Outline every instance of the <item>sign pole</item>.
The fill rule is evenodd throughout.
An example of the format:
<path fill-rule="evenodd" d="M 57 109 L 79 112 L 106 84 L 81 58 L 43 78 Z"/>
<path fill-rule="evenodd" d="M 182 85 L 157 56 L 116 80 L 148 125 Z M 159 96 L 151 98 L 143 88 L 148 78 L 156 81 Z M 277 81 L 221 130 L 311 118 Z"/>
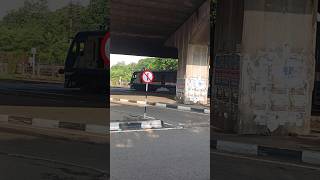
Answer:
<path fill-rule="evenodd" d="M 146 86 L 145 93 L 145 102 L 144 115 L 144 119 L 148 118 L 147 117 L 147 100 L 148 86 L 150 82 L 151 84 L 152 80 L 153 82 L 154 76 L 152 72 L 148 70 L 144 70 L 141 75 L 141 77 L 142 81 L 146 84 L 145 88 Z"/>
<path fill-rule="evenodd" d="M 145 104 L 144 115 L 144 119 L 146 119 L 147 115 L 147 97 L 148 87 L 148 83 L 146 83 L 146 87 L 145 100 Z"/>

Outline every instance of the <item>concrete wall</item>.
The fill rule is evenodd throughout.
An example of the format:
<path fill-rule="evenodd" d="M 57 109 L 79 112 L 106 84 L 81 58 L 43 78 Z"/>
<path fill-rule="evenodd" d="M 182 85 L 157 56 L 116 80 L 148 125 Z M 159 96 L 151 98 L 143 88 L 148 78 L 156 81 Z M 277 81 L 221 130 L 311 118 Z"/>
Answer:
<path fill-rule="evenodd" d="M 220 54 L 234 53 L 240 55 L 240 74 L 238 108 L 238 117 L 232 122 L 234 130 L 242 134 L 267 134 L 308 133 L 310 129 L 310 123 L 312 95 L 314 80 L 315 44 L 317 13 L 317 0 L 242 0 L 243 7 L 236 8 L 235 3 L 228 0 L 228 3 L 221 3 L 229 9 L 235 8 L 238 12 L 243 12 L 241 28 L 236 30 L 237 35 L 240 31 L 242 35 L 232 36 L 231 40 L 227 38 L 218 40 L 215 54 L 216 58 Z M 218 26 L 218 31 L 216 35 L 224 37 L 231 35 L 232 31 L 220 31 Z M 230 110 L 224 110 L 225 117 L 231 117 Z M 233 27 L 222 22 L 220 27 Z M 234 20 L 238 18 L 228 15 Z M 230 25 L 230 20 L 225 22 Z"/>
<path fill-rule="evenodd" d="M 211 92 L 211 125 L 221 130 L 228 132 L 232 132 L 237 131 L 237 125 L 239 121 L 238 112 L 238 100 L 240 75 L 240 47 L 242 38 L 243 6 L 244 2 L 241 0 L 233 1 L 235 0 L 219 0 L 217 7 L 217 14 L 215 27 L 214 47 L 213 74 Z"/>
<path fill-rule="evenodd" d="M 166 45 L 178 48 L 178 55 L 179 59 L 177 77 L 177 101 L 187 104 L 199 103 L 202 104 L 207 104 L 207 99 L 209 72 L 209 54 L 210 32 L 210 19 L 209 15 L 210 11 L 210 1 L 208 0 L 175 32 L 167 41 Z"/>
<path fill-rule="evenodd" d="M 288 1 L 280 0 L 245 0 L 243 34 L 241 48 L 241 89 L 239 106 L 240 116 L 239 131 L 242 133 L 260 133 L 265 131 L 269 131 L 273 133 L 284 133 L 288 132 L 305 133 L 309 132 L 311 111 L 312 93 L 314 82 L 316 19 L 317 6 L 315 0 L 306 0 L 302 1 L 294 0 Z"/>

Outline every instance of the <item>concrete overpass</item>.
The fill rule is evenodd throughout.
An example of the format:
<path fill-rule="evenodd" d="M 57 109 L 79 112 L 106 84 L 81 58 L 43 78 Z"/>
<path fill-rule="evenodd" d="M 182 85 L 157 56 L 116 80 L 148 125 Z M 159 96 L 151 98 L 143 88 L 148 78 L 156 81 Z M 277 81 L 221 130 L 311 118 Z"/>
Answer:
<path fill-rule="evenodd" d="M 212 72 L 211 125 L 220 130 L 245 134 L 287 134 L 292 133 L 305 134 L 310 132 L 312 102 L 320 101 L 315 98 L 314 88 L 315 80 L 320 80 L 319 75 L 314 71 L 320 71 L 319 63 L 315 61 L 316 47 L 317 21 L 318 0 L 218 0 L 217 17 L 214 34 L 214 42 L 210 42 L 214 48 L 212 58 L 214 68 Z M 179 64 L 177 87 L 177 93 L 178 101 L 185 103 L 207 103 L 207 94 L 209 74 L 210 0 L 138 0 L 134 1 L 126 0 L 112 0 L 111 13 L 112 53 L 178 58 Z"/>
<path fill-rule="evenodd" d="M 210 15 L 210 0 L 123 0 L 111 0 L 111 36 L 112 38 L 111 53 L 116 54 L 138 55 L 143 56 L 178 58 L 179 60 L 177 87 L 177 93 L 178 101 L 189 104 L 194 103 L 198 103 L 207 104 L 207 97 L 209 73 Z"/>

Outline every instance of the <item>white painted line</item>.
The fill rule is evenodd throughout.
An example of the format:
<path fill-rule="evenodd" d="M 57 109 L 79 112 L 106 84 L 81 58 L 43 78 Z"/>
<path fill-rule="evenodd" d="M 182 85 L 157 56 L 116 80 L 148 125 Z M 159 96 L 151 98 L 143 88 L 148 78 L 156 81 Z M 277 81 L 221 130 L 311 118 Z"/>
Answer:
<path fill-rule="evenodd" d="M 210 110 L 206 109 L 204 109 L 204 113 L 206 114 L 210 114 Z"/>
<path fill-rule="evenodd" d="M 0 115 L 0 122 L 8 122 L 9 116 L 10 115 Z"/>
<path fill-rule="evenodd" d="M 87 132 L 96 133 L 103 134 L 107 134 L 109 130 L 107 126 L 100 125 L 86 124 L 86 128 L 85 131 Z"/>
<path fill-rule="evenodd" d="M 191 111 L 191 107 L 182 106 L 178 106 L 179 111 L 180 110 L 187 111 Z"/>
<path fill-rule="evenodd" d="M 140 104 L 145 105 L 147 103 L 144 101 L 137 101 L 137 104 Z"/>
<path fill-rule="evenodd" d="M 32 119 L 32 126 L 47 128 L 58 128 L 59 126 L 59 121 L 57 120 L 50 120 L 37 118 L 33 118 L 35 119 Z"/>
<path fill-rule="evenodd" d="M 243 154 L 258 155 L 258 146 L 256 145 L 241 143 L 225 141 L 219 141 L 218 139 L 217 144 L 217 150 L 222 150 L 222 151 L 238 153 Z"/>
<path fill-rule="evenodd" d="M 129 102 L 129 100 L 125 99 L 120 99 L 120 102 Z"/>
<path fill-rule="evenodd" d="M 284 165 L 294 167 L 303 168 L 307 169 L 318 170 L 319 172 L 320 168 L 319 167 L 304 165 L 297 164 L 293 163 L 278 161 L 268 160 L 259 158 L 249 157 L 243 156 L 245 155 L 232 154 L 220 152 L 212 152 L 211 150 L 210 154 L 213 154 L 221 156 L 230 157 L 236 158 L 249 160 L 254 161 L 269 163 L 273 164 Z"/>
<path fill-rule="evenodd" d="M 302 154 L 302 162 L 314 164 L 320 165 L 320 152 L 308 151 L 303 151 Z"/>
<path fill-rule="evenodd" d="M 163 108 L 166 108 L 166 104 L 160 103 L 156 103 L 156 105 L 155 106 Z"/>
<path fill-rule="evenodd" d="M 120 130 L 120 123 L 118 122 L 111 122 L 110 125 L 110 131 L 115 131 Z"/>
<path fill-rule="evenodd" d="M 142 121 L 141 124 L 141 128 L 144 129 L 160 128 L 162 128 L 162 121 L 160 120 L 153 120 L 151 121 Z"/>
<path fill-rule="evenodd" d="M 131 130 L 123 130 L 115 131 L 111 131 L 110 134 L 120 133 L 124 133 L 137 132 L 145 132 L 156 131 L 160 131 L 175 130 L 181 130 L 185 128 L 180 127 L 176 127 L 174 128 L 169 128 L 153 129 L 147 129 Z"/>

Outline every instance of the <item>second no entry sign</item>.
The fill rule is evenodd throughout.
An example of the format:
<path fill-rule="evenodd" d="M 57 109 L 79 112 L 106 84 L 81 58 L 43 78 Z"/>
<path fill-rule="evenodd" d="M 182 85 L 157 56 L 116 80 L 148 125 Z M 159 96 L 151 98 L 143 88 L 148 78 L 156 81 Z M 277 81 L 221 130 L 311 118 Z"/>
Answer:
<path fill-rule="evenodd" d="M 102 57 L 104 61 L 105 66 L 106 65 L 109 65 L 110 63 L 110 32 L 106 32 L 106 33 L 101 43 L 101 45 L 100 52 Z"/>
<path fill-rule="evenodd" d="M 141 77 L 142 81 L 145 83 L 151 83 L 154 79 L 154 74 L 150 71 L 146 70 L 148 71 L 143 71 Z"/>

